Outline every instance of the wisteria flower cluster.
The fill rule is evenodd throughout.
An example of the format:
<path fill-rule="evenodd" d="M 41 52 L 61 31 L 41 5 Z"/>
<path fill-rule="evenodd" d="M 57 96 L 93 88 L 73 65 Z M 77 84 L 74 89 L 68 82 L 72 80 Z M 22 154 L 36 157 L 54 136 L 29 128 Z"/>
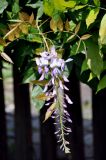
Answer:
<path fill-rule="evenodd" d="M 46 103 L 45 105 L 49 106 L 45 116 L 45 120 L 47 120 L 50 116 L 55 119 L 55 124 L 57 125 L 57 129 L 55 133 L 56 134 L 58 138 L 58 142 L 61 143 L 60 148 L 61 149 L 66 153 L 70 153 L 70 149 L 66 146 L 70 143 L 66 140 L 66 135 L 68 135 L 71 131 L 71 129 L 70 128 L 65 126 L 66 121 L 71 123 L 72 121 L 70 117 L 70 115 L 67 111 L 67 107 L 66 103 L 72 104 L 73 103 L 67 94 L 65 94 L 65 90 L 69 90 L 64 83 L 65 82 L 69 82 L 69 81 L 65 75 L 64 73 L 66 64 L 67 63 L 73 60 L 70 58 L 65 61 L 64 59 L 60 58 L 59 58 L 54 46 L 50 48 L 50 51 L 45 51 L 41 53 L 40 52 L 40 57 L 35 58 L 38 69 L 39 74 L 41 75 L 39 81 L 41 81 L 45 80 L 48 75 L 49 79 L 46 84 L 44 88 L 43 92 L 46 97 Z"/>

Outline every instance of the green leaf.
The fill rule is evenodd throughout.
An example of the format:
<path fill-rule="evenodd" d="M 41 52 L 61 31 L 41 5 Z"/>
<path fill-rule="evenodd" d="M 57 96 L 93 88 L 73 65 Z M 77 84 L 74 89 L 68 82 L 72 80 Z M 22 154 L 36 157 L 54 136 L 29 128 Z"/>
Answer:
<path fill-rule="evenodd" d="M 87 64 L 87 60 L 85 59 L 82 64 L 81 69 L 81 74 L 85 71 L 89 69 L 88 65 Z"/>
<path fill-rule="evenodd" d="M 91 72 L 89 76 L 88 82 L 92 80 L 92 79 L 96 77 L 96 75 L 95 74 Z"/>
<path fill-rule="evenodd" d="M 41 18 L 42 16 L 44 11 L 43 6 L 42 4 L 42 6 L 38 8 L 37 15 L 37 19 Z"/>
<path fill-rule="evenodd" d="M 100 9 L 98 8 L 94 9 L 90 10 L 90 11 L 86 19 L 86 24 L 88 28 L 92 23 L 94 23 L 96 19 Z"/>
<path fill-rule="evenodd" d="M 66 8 L 71 8 L 75 7 L 76 3 L 74 0 L 64 1 L 66 0 L 57 0 L 59 1 L 55 0 L 44 0 L 44 10 L 45 14 L 49 15 L 49 16 L 53 17 L 53 15 L 57 12 L 55 11 L 60 11 L 61 12 L 65 11 Z"/>
<path fill-rule="evenodd" d="M 106 70 L 106 61 L 104 61 L 103 64 L 103 70 Z"/>
<path fill-rule="evenodd" d="M 33 4 L 26 4 L 26 6 L 36 9 L 34 8 L 38 8 L 37 13 L 37 19 L 41 18 L 41 16 L 42 16 L 44 11 L 43 8 L 43 2 L 39 1 Z"/>
<path fill-rule="evenodd" d="M 40 86 L 35 86 L 32 91 L 32 101 L 36 108 L 40 110 L 43 106 L 45 102 L 44 100 L 40 100 L 35 98 L 37 96 L 41 94 L 43 90 Z"/>
<path fill-rule="evenodd" d="M 20 10 L 19 4 L 15 2 L 14 3 L 12 7 L 12 12 L 15 14 L 17 14 Z"/>
<path fill-rule="evenodd" d="M 100 0 L 93 0 L 95 5 L 99 7 L 100 5 Z"/>
<path fill-rule="evenodd" d="M 33 34 L 28 34 L 27 39 L 28 41 L 33 42 L 42 43 L 42 39 L 41 36 L 36 34 L 37 35 Z"/>
<path fill-rule="evenodd" d="M 0 14 L 4 12 L 3 11 L 7 8 L 8 4 L 9 3 L 5 0 L 0 0 Z"/>
<path fill-rule="evenodd" d="M 0 43 L 0 55 L 2 51 L 3 53 L 4 49 L 3 44 L 2 46 Z"/>
<path fill-rule="evenodd" d="M 89 0 L 80 0 L 82 4 L 86 4 L 88 1 Z"/>
<path fill-rule="evenodd" d="M 99 42 L 104 45 L 105 43 L 106 45 L 106 14 L 105 14 L 102 19 L 101 22 L 99 31 L 99 35 L 100 37 Z"/>
<path fill-rule="evenodd" d="M 71 8 L 73 8 L 76 4 L 77 3 L 73 0 L 66 1 L 64 0 L 54 0 L 54 5 L 56 8 L 56 9 L 64 11 L 66 8 L 66 7 Z"/>
<path fill-rule="evenodd" d="M 100 56 L 99 46 L 92 41 L 93 40 L 88 40 L 86 43 L 87 49 L 88 47 L 87 54 L 87 63 L 92 72 L 99 78 L 101 72 L 103 68 L 103 61 L 101 55 Z"/>
<path fill-rule="evenodd" d="M 42 6 L 43 4 L 43 2 L 39 1 L 33 4 L 26 4 L 26 6 L 36 9 L 34 8 L 38 8 Z"/>
<path fill-rule="evenodd" d="M 106 74 L 100 81 L 97 88 L 97 92 L 105 88 L 106 88 Z"/>
<path fill-rule="evenodd" d="M 41 86 L 45 86 L 48 82 L 48 80 L 44 80 L 40 81 L 38 80 L 34 80 L 30 82 L 33 84 L 40 85 Z"/>
<path fill-rule="evenodd" d="M 70 53 L 71 57 L 73 55 L 75 55 L 84 51 L 84 46 L 82 41 L 79 41 L 75 43 L 72 47 Z"/>
<path fill-rule="evenodd" d="M 78 5 L 74 7 L 74 10 L 78 10 L 83 8 L 87 6 L 88 5 Z"/>
<path fill-rule="evenodd" d="M 24 72 L 24 76 L 22 82 L 23 83 L 29 83 L 35 79 L 35 75 L 34 70 L 31 66 L 31 68 L 29 68 Z"/>

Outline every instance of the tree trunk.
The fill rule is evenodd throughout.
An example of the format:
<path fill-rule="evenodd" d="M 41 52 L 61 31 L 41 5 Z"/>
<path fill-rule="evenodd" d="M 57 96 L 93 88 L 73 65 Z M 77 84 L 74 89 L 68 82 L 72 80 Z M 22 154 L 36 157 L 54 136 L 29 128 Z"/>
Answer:
<path fill-rule="evenodd" d="M 31 118 L 30 110 L 30 106 L 29 89 L 29 85 L 27 84 L 20 84 L 20 75 L 17 69 L 14 67 L 13 71 L 14 81 L 14 93 L 15 111 L 15 136 L 16 150 L 15 157 L 16 155 L 16 160 L 32 160 L 33 155 L 32 138 Z"/>
<path fill-rule="evenodd" d="M 50 118 L 44 123 L 43 122 L 45 114 L 46 109 L 47 109 L 45 105 L 41 110 L 40 115 L 40 126 L 41 142 L 41 160 L 56 160 L 56 146 L 57 148 L 56 142 L 56 138 L 54 134 L 55 130 L 54 123 L 53 125 L 53 120 L 54 119 Z"/>
<path fill-rule="evenodd" d="M 69 97 L 72 99 L 73 103 L 70 107 L 70 105 L 68 106 L 68 110 L 71 116 L 73 122 L 72 123 L 72 131 L 71 135 L 72 135 L 70 142 L 72 150 L 72 160 L 84 160 L 84 150 L 83 133 L 82 116 L 81 109 L 80 92 L 80 87 L 79 82 L 75 74 L 75 70 L 73 69 L 69 78 L 70 82 L 69 81 L 68 87 L 70 91 L 69 92 Z"/>
<path fill-rule="evenodd" d="M 4 94 L 3 81 L 4 80 L 0 79 L 0 159 L 3 160 L 7 160 L 8 159 L 7 148 L 7 141 L 6 126 L 5 111 L 4 96 Z M 1 61 L 0 64 L 0 77 L 2 77 L 2 72 L 1 67 L 2 69 Z"/>
<path fill-rule="evenodd" d="M 101 90 L 98 94 L 94 94 L 93 92 L 93 122 L 94 138 L 94 154 L 95 160 L 105 160 L 106 158 L 106 152 L 105 154 L 106 150 L 106 89 L 102 91 Z"/>

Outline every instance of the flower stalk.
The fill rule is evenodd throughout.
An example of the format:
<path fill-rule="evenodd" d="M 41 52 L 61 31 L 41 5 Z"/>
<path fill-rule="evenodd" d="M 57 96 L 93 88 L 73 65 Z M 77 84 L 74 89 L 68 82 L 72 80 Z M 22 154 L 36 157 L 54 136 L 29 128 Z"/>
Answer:
<path fill-rule="evenodd" d="M 66 146 L 70 143 L 65 139 L 67 134 L 68 135 L 71 131 L 71 129 L 65 126 L 65 123 L 68 122 L 72 122 L 72 121 L 68 112 L 67 111 L 67 107 L 66 102 L 70 104 L 72 104 L 72 102 L 70 98 L 69 98 L 67 94 L 65 94 L 65 90 L 69 90 L 64 84 L 64 82 L 69 82 L 69 81 L 65 75 L 64 73 L 66 65 L 65 64 L 73 60 L 70 58 L 66 60 L 66 61 L 60 58 L 58 58 L 58 56 L 54 46 L 50 48 L 50 51 L 45 51 L 40 54 L 41 57 L 39 58 L 35 58 L 36 63 L 38 68 L 38 71 L 41 76 L 40 75 L 39 81 L 42 81 L 46 79 L 46 77 L 49 77 L 48 83 L 45 86 L 43 92 L 44 93 L 46 98 L 44 99 L 48 102 L 44 105 L 50 106 L 47 111 L 45 115 L 45 120 L 43 121 L 46 121 L 50 116 L 55 119 L 55 123 L 57 126 L 57 131 L 54 133 L 57 135 L 58 139 L 58 143 L 61 143 L 60 148 L 61 149 L 66 153 L 70 153 L 70 150 L 68 146 Z"/>

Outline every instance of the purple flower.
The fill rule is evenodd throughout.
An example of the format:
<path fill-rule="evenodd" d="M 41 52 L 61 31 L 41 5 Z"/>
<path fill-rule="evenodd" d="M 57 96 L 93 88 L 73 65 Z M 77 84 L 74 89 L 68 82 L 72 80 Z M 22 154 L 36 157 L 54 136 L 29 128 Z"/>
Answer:
<path fill-rule="evenodd" d="M 60 71 L 58 68 L 54 68 L 52 71 L 52 76 L 58 77 L 56 76 L 62 73 Z"/>
<path fill-rule="evenodd" d="M 42 67 L 38 66 L 38 71 L 40 75 L 43 71 Z"/>
<path fill-rule="evenodd" d="M 61 144 L 60 148 L 66 152 L 64 153 L 69 153 L 70 151 L 70 149 L 66 146 L 70 143 L 69 142 L 65 140 L 65 135 L 68 135 L 71 131 L 71 129 L 67 127 L 65 127 L 65 122 L 72 122 L 71 118 L 70 120 L 70 115 L 67 111 L 67 106 L 65 102 L 67 101 L 70 105 L 71 104 L 73 103 L 67 94 L 63 93 L 66 92 L 63 90 L 69 90 L 64 84 L 64 82 L 69 82 L 68 78 L 65 75 L 65 69 L 66 63 L 73 61 L 71 60 L 73 59 L 69 58 L 66 60 L 59 58 L 54 46 L 53 45 L 50 49 L 50 52 L 45 51 L 41 53 L 40 54 L 41 57 L 34 58 L 38 67 L 38 71 L 41 76 L 39 80 L 41 81 L 45 79 L 45 78 L 47 74 L 50 78 L 49 82 L 45 85 L 43 92 L 47 97 L 47 100 L 45 101 L 49 101 L 46 104 L 47 106 L 56 103 L 52 117 L 56 119 L 55 120 L 56 122 L 54 124 L 58 125 L 59 128 L 58 129 L 55 133 L 58 137 L 59 138 L 58 142 L 61 142 Z M 49 108 L 47 111 L 51 112 L 51 110 Z"/>

